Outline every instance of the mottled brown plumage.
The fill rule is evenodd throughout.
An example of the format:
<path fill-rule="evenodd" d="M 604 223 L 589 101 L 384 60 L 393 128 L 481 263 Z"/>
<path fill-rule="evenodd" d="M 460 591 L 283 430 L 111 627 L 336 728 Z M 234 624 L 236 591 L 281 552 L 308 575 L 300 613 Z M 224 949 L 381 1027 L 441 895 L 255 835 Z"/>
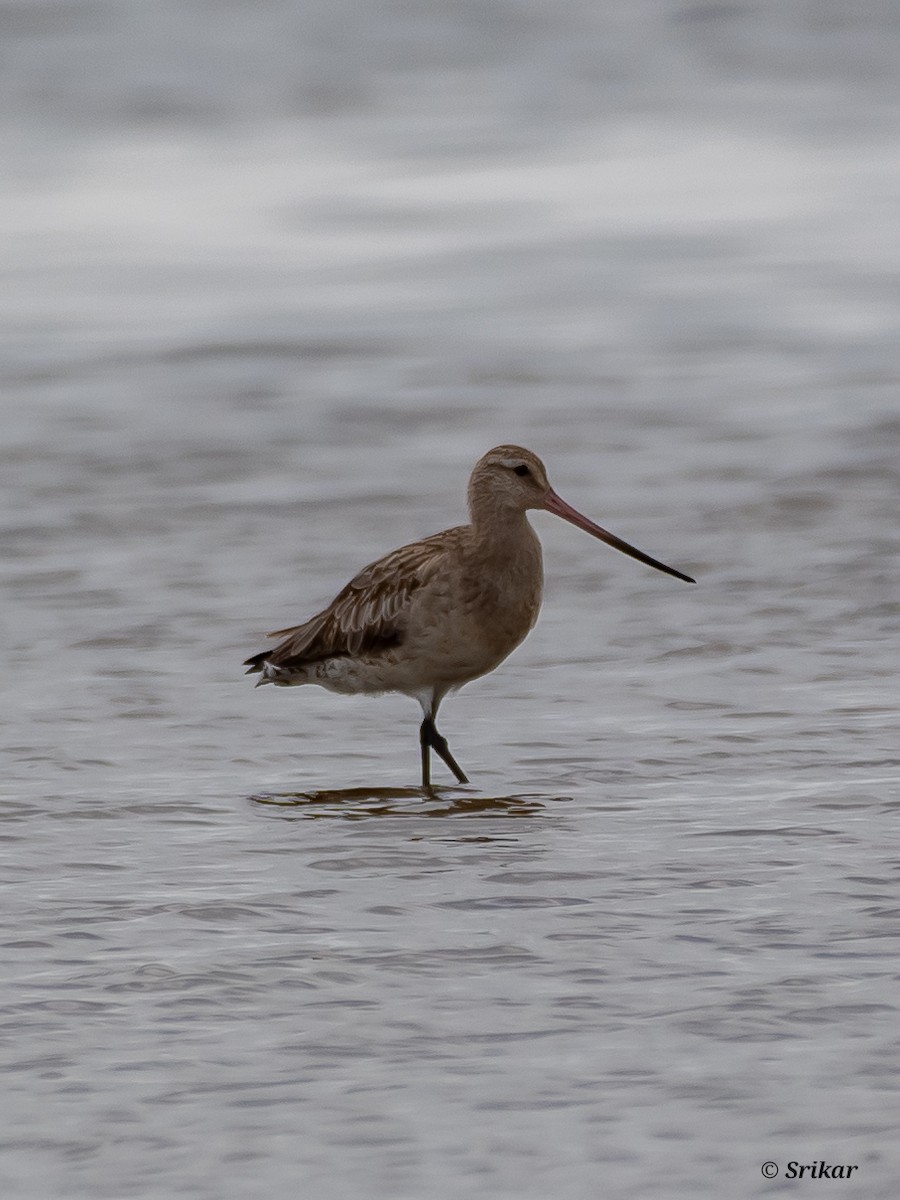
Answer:
<path fill-rule="evenodd" d="M 279 644 L 246 660 L 249 673 L 261 673 L 259 684 L 286 686 L 314 683 L 344 694 L 398 692 L 418 698 L 424 714 L 420 735 L 424 787 L 430 782 L 429 747 L 434 748 L 463 783 L 467 781 L 433 722 L 445 694 L 494 669 L 520 644 L 534 624 L 540 608 L 543 580 L 541 546 L 525 515 L 530 508 L 551 511 L 629 555 L 688 582 L 693 580 L 624 543 L 571 509 L 550 487 L 544 466 L 534 453 L 508 444 L 492 449 L 476 464 L 468 488 L 470 525 L 455 527 L 403 547 L 373 562 L 354 577 L 327 608 L 305 623 L 270 634 Z"/>

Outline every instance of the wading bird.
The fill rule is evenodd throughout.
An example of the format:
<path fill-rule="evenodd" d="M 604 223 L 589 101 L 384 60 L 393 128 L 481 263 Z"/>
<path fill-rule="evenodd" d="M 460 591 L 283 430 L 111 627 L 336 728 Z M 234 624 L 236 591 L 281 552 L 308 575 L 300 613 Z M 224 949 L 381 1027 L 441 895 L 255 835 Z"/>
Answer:
<path fill-rule="evenodd" d="M 468 485 L 469 524 L 452 528 L 397 549 L 367 566 L 348 583 L 327 608 L 303 624 L 273 632 L 268 637 L 281 639 L 273 649 L 258 652 L 245 662 L 249 673 L 261 673 L 258 685 L 293 686 L 313 683 L 342 694 L 402 693 L 417 699 L 424 711 L 420 731 L 422 787 L 430 787 L 430 752 L 433 748 L 462 784 L 469 782 L 434 723 L 439 706 L 446 694 L 495 669 L 524 639 L 538 618 L 543 582 L 541 545 L 525 515 L 531 508 L 553 513 L 625 554 L 688 583 L 694 579 L 658 561 L 606 531 L 573 509 L 551 489 L 544 465 L 534 453 L 515 445 L 501 445 L 486 453 L 475 466 Z"/>

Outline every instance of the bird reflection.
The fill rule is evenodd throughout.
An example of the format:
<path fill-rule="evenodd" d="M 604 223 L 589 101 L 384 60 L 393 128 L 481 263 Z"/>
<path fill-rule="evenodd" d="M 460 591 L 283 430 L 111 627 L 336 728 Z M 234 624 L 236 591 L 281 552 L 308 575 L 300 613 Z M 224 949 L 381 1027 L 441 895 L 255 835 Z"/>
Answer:
<path fill-rule="evenodd" d="M 358 787 L 345 789 L 326 789 L 306 792 L 260 793 L 248 797 L 255 804 L 285 810 L 284 814 L 311 819 L 325 818 L 360 819 L 386 815 L 402 817 L 428 817 L 433 818 L 471 816 L 533 817 L 543 810 L 547 798 L 526 794 L 495 796 L 478 794 L 454 788 L 416 787 Z"/>

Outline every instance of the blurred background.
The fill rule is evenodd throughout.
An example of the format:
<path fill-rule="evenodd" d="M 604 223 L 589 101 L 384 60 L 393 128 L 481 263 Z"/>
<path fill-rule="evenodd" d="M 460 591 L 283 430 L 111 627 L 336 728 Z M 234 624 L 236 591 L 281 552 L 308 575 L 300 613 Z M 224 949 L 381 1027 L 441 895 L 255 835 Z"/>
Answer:
<path fill-rule="evenodd" d="M 2 5 L 2 99 L 5 407 L 133 424 L 151 437 L 174 419 L 208 437 L 234 437 L 241 419 L 251 458 L 275 419 L 289 444 L 301 428 L 307 443 L 362 421 L 367 433 L 415 460 L 451 431 L 480 450 L 495 428 L 544 419 L 559 437 L 593 405 L 599 451 L 610 407 L 678 420 L 687 408 L 752 429 L 775 416 L 808 438 L 854 409 L 887 411 L 894 400 L 898 243 L 893 235 L 898 193 L 896 64 L 900 47 L 900 14 L 887 0 L 712 4 L 651 0 L 630 4 L 486 0 L 482 3 L 274 2 L 11 0 Z"/>
<path fill-rule="evenodd" d="M 132 1196 L 293 1195 L 299 1179 L 319 1197 L 596 1196 L 599 1178 L 618 1196 L 769 1194 L 758 1161 L 827 1158 L 857 1163 L 869 1197 L 896 1194 L 884 1130 L 896 1125 L 896 879 L 900 310 L 900 7 L 888 0 L 553 0 L 0 0 L 0 445 L 4 826 L 8 846 L 4 1016 L 16 1047 L 7 1066 L 8 1195 Z M 465 518 L 464 485 L 474 460 L 498 441 L 521 442 L 543 456 L 556 489 L 581 511 L 700 581 L 686 589 L 539 515 L 548 575 L 545 611 L 532 637 L 502 669 L 445 705 L 442 727 L 474 787 L 425 804 L 416 793 L 418 708 L 401 698 L 347 700 L 314 690 L 253 692 L 239 665 L 267 630 L 304 620 L 372 557 Z"/>

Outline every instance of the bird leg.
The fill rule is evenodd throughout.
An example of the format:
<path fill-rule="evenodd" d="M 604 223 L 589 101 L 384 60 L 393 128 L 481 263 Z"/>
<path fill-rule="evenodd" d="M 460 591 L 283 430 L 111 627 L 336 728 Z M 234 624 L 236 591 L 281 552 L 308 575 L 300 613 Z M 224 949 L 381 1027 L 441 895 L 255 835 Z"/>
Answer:
<path fill-rule="evenodd" d="M 428 726 L 430 719 L 426 717 L 423 721 L 420 727 L 420 738 L 422 773 L 422 788 L 428 788 L 431 786 L 430 781 L 430 746 L 426 726 Z"/>
<path fill-rule="evenodd" d="M 430 748 L 434 749 L 455 775 L 459 783 L 463 784 L 469 782 L 466 776 L 450 752 L 446 739 L 439 733 L 432 717 L 426 716 L 420 727 L 420 738 L 422 765 L 422 787 L 430 787 Z"/>

